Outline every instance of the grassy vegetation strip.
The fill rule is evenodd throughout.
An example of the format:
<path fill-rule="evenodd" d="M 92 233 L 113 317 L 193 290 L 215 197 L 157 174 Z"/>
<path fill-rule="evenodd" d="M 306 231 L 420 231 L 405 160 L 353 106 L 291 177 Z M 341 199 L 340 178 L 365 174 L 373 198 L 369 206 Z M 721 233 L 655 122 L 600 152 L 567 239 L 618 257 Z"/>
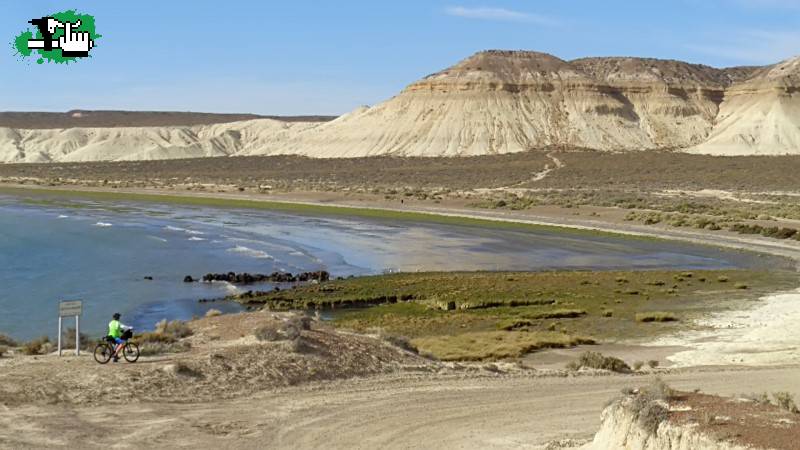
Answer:
<path fill-rule="evenodd" d="M 497 331 L 493 332 L 480 332 L 464 333 L 455 335 L 418 338 L 411 341 L 422 353 L 430 353 L 442 360 L 449 361 L 473 361 L 519 357 L 536 350 L 547 348 L 561 348 L 594 343 L 592 339 L 571 336 L 554 332 L 510 332 Z"/>
<path fill-rule="evenodd" d="M 245 295 L 238 300 L 256 306 L 262 305 L 274 309 L 327 309 L 333 315 L 335 326 L 362 332 L 379 332 L 409 338 L 414 344 L 440 358 L 475 357 L 498 358 L 500 353 L 515 354 L 544 347 L 530 340 L 531 336 L 561 336 L 563 342 L 585 339 L 604 341 L 647 338 L 674 331 L 676 326 L 689 326 L 691 318 L 729 306 L 728 301 L 756 296 L 795 286 L 796 273 L 725 270 L 721 271 L 495 272 L 403 273 L 335 280 L 320 284 L 301 286 L 294 289 Z M 458 349 L 471 339 L 482 345 L 489 342 L 487 335 L 499 340 L 493 350 L 474 348 L 470 354 Z M 530 336 L 506 336 L 502 333 L 519 333 Z M 749 290 L 737 288 L 738 284 L 748 284 Z M 480 333 L 468 338 L 459 335 Z M 438 340 L 448 341 L 440 345 L 433 344 Z M 673 316 L 678 322 L 664 321 Z"/>

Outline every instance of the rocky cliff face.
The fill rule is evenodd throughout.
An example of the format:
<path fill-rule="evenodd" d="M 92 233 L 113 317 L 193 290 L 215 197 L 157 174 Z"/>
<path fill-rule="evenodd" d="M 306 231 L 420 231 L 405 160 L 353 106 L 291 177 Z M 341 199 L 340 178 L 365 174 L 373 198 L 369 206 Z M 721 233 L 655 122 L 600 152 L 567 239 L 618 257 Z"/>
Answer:
<path fill-rule="evenodd" d="M 714 126 L 708 138 L 702 143 L 689 151 L 700 153 L 727 155 L 772 154 L 800 154 L 800 58 L 795 58 L 770 67 L 757 70 L 753 77 L 733 85 L 727 90 Z"/>
<path fill-rule="evenodd" d="M 731 79 L 721 70 L 679 62 L 625 58 L 596 58 L 567 62 L 550 55 L 533 52 L 488 51 L 476 54 L 452 67 L 414 83 L 397 96 L 375 107 L 323 125 L 299 138 L 290 151 L 316 156 L 356 155 L 393 153 L 404 155 L 470 155 L 515 152 L 551 146 L 583 147 L 605 150 L 643 150 L 661 148 L 685 148 L 702 142 L 709 133 Z"/>
<path fill-rule="evenodd" d="M 657 382 L 651 386 L 622 397 L 603 411 L 601 428 L 591 443 L 584 446 L 585 450 L 730 450 L 763 449 L 789 450 L 797 448 L 796 441 L 800 431 L 797 413 L 780 408 L 761 399 L 727 398 L 698 393 L 683 393 L 661 388 Z M 784 393 L 784 398 L 791 398 L 790 394 Z"/>
<path fill-rule="evenodd" d="M 590 445 L 585 446 L 583 450 L 610 450 L 614 449 L 637 450 L 746 450 L 750 448 L 714 439 L 689 426 L 679 426 L 666 421 L 660 424 L 656 430 L 648 429 L 641 424 L 631 405 L 631 399 L 625 399 L 609 406 L 603 413 L 601 428 Z"/>
<path fill-rule="evenodd" d="M 549 147 L 578 147 L 609 151 L 633 151 L 665 149 L 724 155 L 800 153 L 800 58 L 763 68 L 745 67 L 721 69 L 675 61 L 637 58 L 586 58 L 568 62 L 547 54 L 523 51 L 488 51 L 479 53 L 447 69 L 412 84 L 395 97 L 371 108 L 361 108 L 328 123 L 288 123 L 265 119 L 194 127 L 80 128 L 61 130 L 23 130 L 0 127 L 0 161 L 73 161 L 168 158 L 254 154 L 300 154 L 315 157 L 351 157 L 389 154 L 409 156 L 457 156 L 516 152 Z"/>

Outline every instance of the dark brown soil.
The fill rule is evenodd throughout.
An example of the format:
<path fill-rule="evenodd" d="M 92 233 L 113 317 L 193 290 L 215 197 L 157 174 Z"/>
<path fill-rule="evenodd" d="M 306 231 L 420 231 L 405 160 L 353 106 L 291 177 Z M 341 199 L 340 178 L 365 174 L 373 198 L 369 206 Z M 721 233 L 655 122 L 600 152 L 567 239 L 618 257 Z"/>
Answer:
<path fill-rule="evenodd" d="M 793 191 L 797 189 L 797 175 L 800 170 L 800 156 L 747 156 L 725 157 L 653 151 L 645 151 L 633 153 L 617 153 L 582 151 L 558 153 L 558 157 L 565 166 L 553 172 L 543 180 L 520 187 L 567 189 L 685 189 L 689 190 L 716 189 L 739 191 Z"/>
<path fill-rule="evenodd" d="M 699 423 L 700 430 L 723 440 L 727 440 L 755 448 L 765 448 L 781 450 L 797 449 L 800 436 L 800 414 L 794 414 L 780 409 L 776 406 L 738 399 L 733 399 L 701 394 L 686 394 L 679 397 L 679 401 L 673 402 L 671 406 L 689 406 L 690 410 L 671 414 L 671 420 L 680 423 Z"/>
<path fill-rule="evenodd" d="M 371 189 L 393 187 L 468 189 L 475 187 L 499 187 L 528 180 L 550 161 L 542 151 L 510 155 L 455 158 L 408 158 L 386 157 L 320 159 L 292 156 L 200 158 L 196 159 L 129 162 L 26 164 L 0 165 L 0 177 L 27 177 L 57 184 L 69 184 L 66 179 L 100 182 L 104 180 L 132 183 L 140 182 L 149 187 L 155 182 L 161 185 L 172 185 L 190 182 L 240 186 L 249 188 L 267 185 L 278 188 L 326 190 L 359 187 Z"/>

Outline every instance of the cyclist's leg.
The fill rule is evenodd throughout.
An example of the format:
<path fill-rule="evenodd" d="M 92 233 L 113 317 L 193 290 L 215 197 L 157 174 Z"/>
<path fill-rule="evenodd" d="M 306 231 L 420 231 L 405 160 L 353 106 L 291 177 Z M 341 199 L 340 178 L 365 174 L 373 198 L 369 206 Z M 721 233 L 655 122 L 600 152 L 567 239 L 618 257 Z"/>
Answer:
<path fill-rule="evenodd" d="M 118 359 L 120 351 L 121 351 L 125 344 L 125 341 L 119 338 L 115 338 L 116 345 L 114 349 L 114 359 Z"/>

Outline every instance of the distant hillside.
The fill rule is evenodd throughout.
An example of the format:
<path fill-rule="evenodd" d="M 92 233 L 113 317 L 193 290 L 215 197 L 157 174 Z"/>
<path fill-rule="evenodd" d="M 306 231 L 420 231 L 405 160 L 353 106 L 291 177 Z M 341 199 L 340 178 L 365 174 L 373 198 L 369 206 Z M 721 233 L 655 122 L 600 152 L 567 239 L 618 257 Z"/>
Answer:
<path fill-rule="evenodd" d="M 448 68 L 413 83 L 393 98 L 372 107 L 362 107 L 340 117 L 267 117 L 247 115 L 94 111 L 75 111 L 68 113 L 0 113 L 0 162 L 64 162 L 172 159 L 219 156 L 292 154 L 330 158 L 384 155 L 407 156 L 460 156 L 510 153 L 549 148 L 577 148 L 610 151 L 672 150 L 715 155 L 765 155 L 800 154 L 800 57 L 769 66 L 721 69 L 671 60 L 619 57 L 566 60 L 535 51 L 493 51 L 480 52 Z"/>
<path fill-rule="evenodd" d="M 6 128 L 29 129 L 99 128 L 120 127 L 153 127 L 206 125 L 244 121 L 256 119 L 271 119 L 289 122 L 321 122 L 333 120 L 336 116 L 266 116 L 250 114 L 225 114 L 186 112 L 134 111 L 99 111 L 73 110 L 64 113 L 54 112 L 0 112 L 0 127 Z"/>

